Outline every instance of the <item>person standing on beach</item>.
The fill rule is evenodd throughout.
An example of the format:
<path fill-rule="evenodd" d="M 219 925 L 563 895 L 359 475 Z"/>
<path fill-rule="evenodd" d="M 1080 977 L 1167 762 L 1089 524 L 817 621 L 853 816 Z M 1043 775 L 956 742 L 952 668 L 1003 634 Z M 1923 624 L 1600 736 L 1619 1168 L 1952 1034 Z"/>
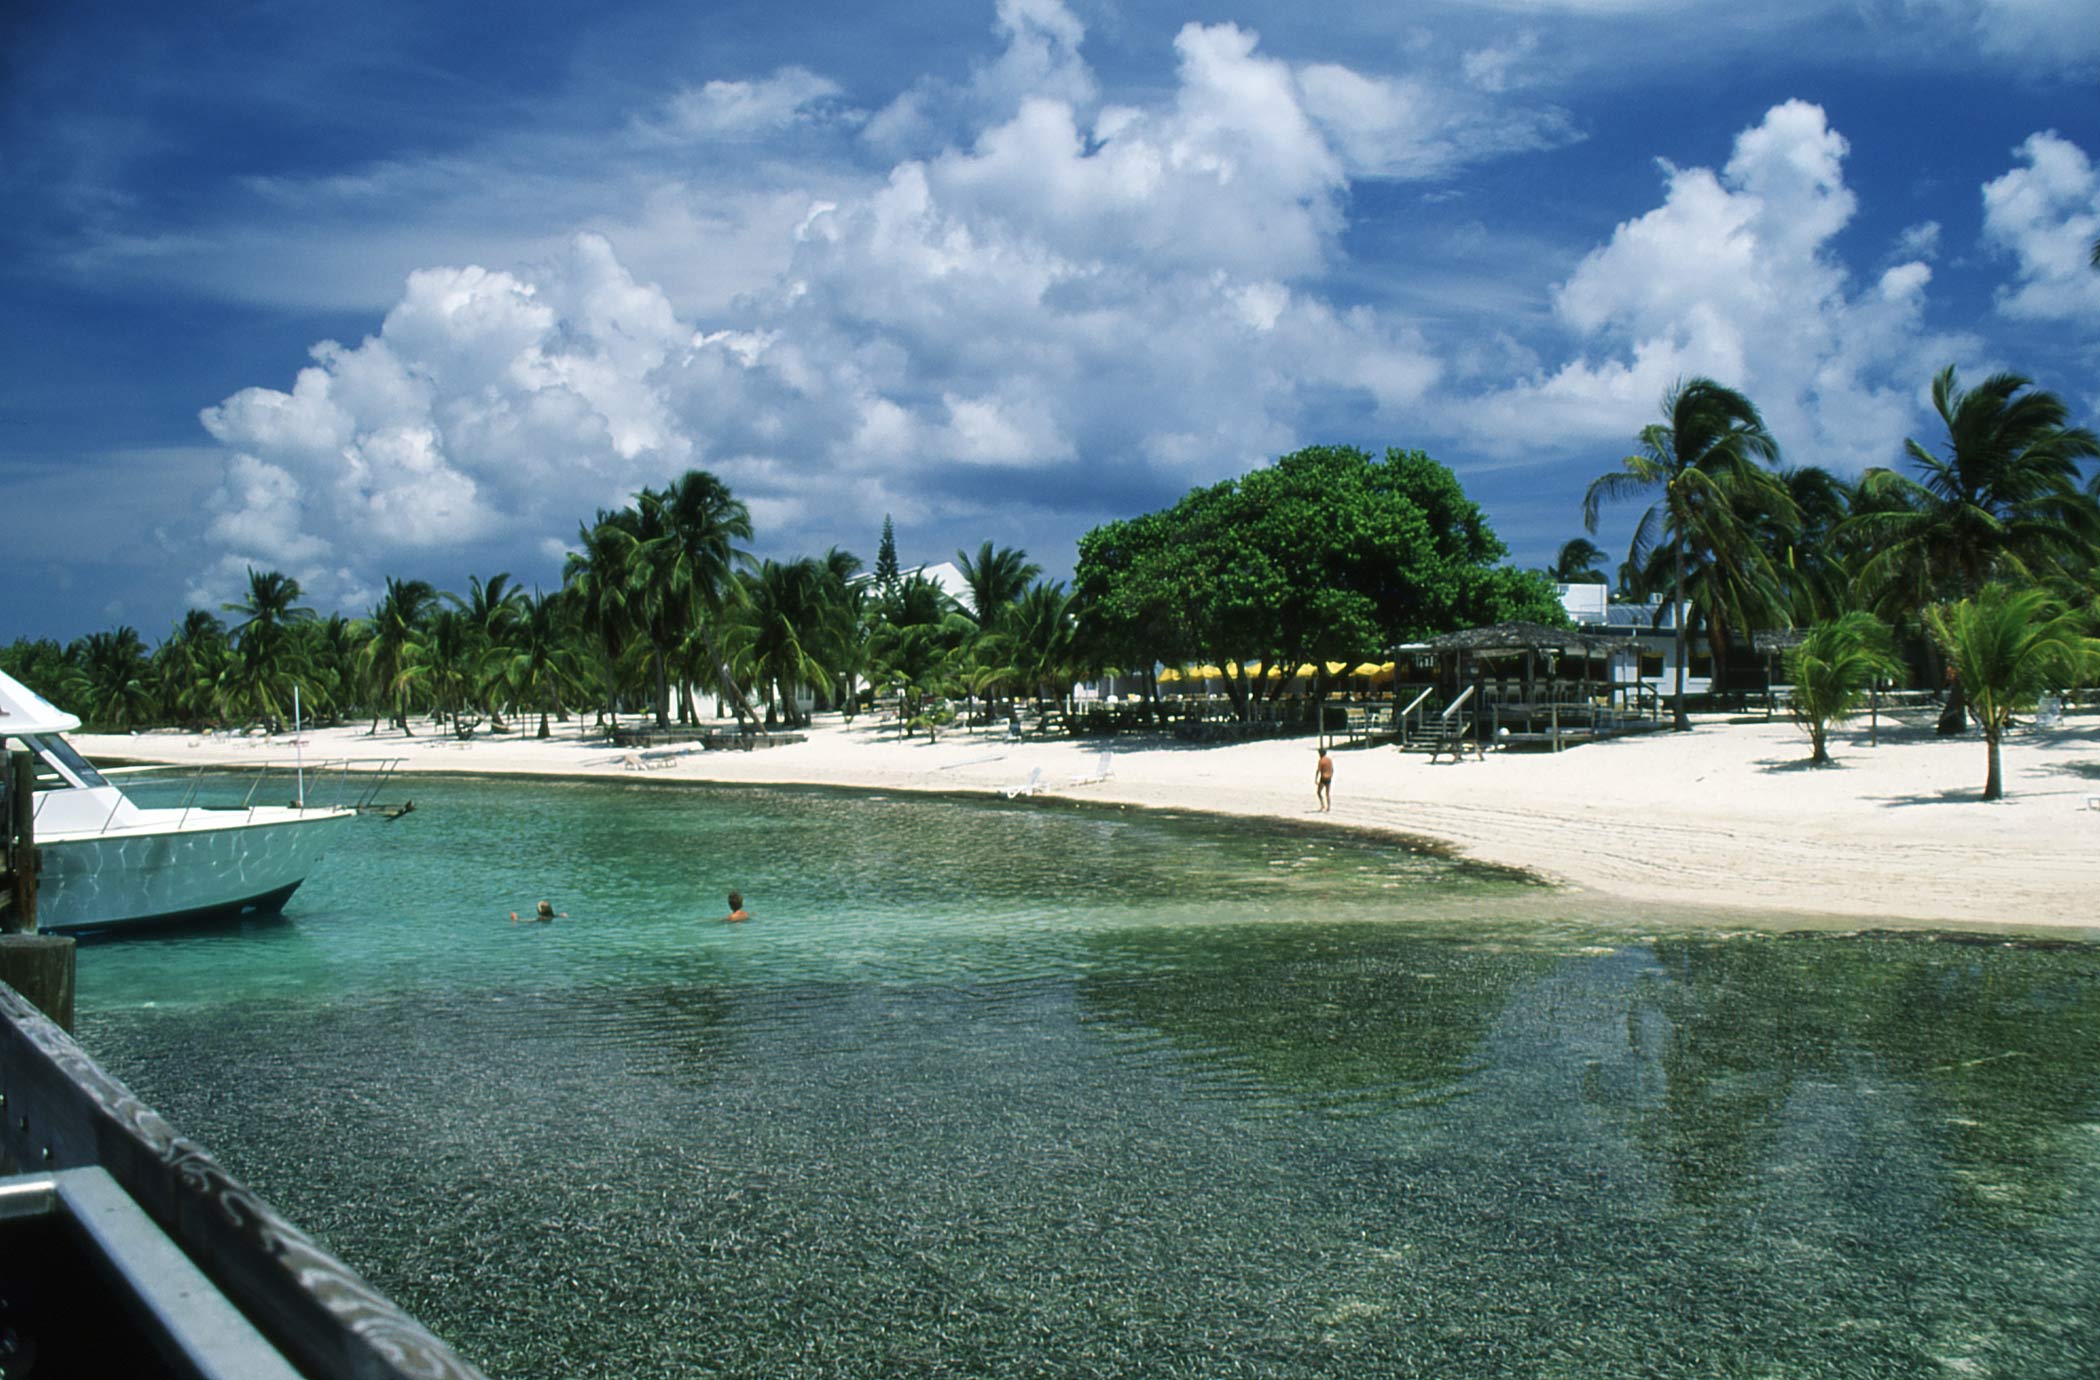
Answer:
<path fill-rule="evenodd" d="M 1319 751 L 1315 774 L 1316 797 L 1321 811 L 1331 811 L 1331 786 L 1334 773 L 1334 764 L 1326 748 L 1322 746 Z"/>

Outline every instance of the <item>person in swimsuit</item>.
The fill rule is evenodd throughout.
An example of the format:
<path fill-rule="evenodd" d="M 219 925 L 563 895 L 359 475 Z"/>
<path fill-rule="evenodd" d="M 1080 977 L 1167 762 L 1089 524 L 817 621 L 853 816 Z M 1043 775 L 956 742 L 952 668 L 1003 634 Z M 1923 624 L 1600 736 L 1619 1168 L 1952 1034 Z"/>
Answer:
<path fill-rule="evenodd" d="M 1331 811 L 1331 786 L 1334 773 L 1334 764 L 1326 749 L 1322 747 L 1319 752 L 1315 775 L 1316 797 L 1321 811 Z"/>
<path fill-rule="evenodd" d="M 725 922 L 732 923 L 748 921 L 752 918 L 744 908 L 743 899 L 739 892 L 732 891 L 726 896 L 730 907 L 730 914 L 722 918 Z"/>
<path fill-rule="evenodd" d="M 522 923 L 545 923 L 557 918 L 567 918 L 567 913 L 557 914 L 553 909 L 550 901 L 543 899 L 537 903 L 533 914 L 525 919 Z M 514 911 L 509 914 L 511 922 L 520 923 L 520 915 Z"/>

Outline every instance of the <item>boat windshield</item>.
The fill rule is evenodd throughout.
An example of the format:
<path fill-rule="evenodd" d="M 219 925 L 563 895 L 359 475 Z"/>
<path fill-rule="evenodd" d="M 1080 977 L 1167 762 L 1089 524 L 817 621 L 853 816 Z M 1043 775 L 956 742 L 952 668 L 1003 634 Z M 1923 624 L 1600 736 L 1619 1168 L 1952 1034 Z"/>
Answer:
<path fill-rule="evenodd" d="M 85 788 L 99 788 L 108 785 L 104 778 L 62 738 L 54 735 L 22 735 L 18 740 L 39 758 L 37 785 L 39 789 L 51 789 L 70 785 Z"/>

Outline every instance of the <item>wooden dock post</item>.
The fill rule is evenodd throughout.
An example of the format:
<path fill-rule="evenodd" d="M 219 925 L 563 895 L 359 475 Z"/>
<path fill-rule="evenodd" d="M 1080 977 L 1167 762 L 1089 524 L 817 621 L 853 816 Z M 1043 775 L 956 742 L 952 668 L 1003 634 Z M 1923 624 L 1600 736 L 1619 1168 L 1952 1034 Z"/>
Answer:
<path fill-rule="evenodd" d="M 0 934 L 0 982 L 12 988 L 68 1034 L 74 1029 L 75 965 L 75 942 L 71 936 L 22 933 Z"/>
<path fill-rule="evenodd" d="M 34 838 L 34 768 L 32 756 L 24 751 L 8 755 L 6 787 L 7 810 L 0 820 L 0 830 L 4 830 L 5 885 L 0 887 L 0 981 L 12 987 L 68 1033 L 74 1025 L 75 945 L 69 936 L 44 935 L 37 932 L 38 855 Z"/>
<path fill-rule="evenodd" d="M 37 929 L 37 884 L 38 858 L 34 841 L 34 757 L 24 750 L 9 754 L 4 794 L 8 806 L 0 822 L 8 885 L 0 899 L 0 930 L 35 933 Z"/>

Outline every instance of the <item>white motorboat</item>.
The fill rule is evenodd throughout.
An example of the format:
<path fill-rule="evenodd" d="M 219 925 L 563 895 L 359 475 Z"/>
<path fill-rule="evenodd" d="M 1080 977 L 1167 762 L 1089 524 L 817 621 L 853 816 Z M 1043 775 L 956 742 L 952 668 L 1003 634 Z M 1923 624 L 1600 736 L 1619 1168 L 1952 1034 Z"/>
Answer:
<path fill-rule="evenodd" d="M 38 924 L 45 931 L 76 932 L 278 912 L 358 811 L 353 807 L 308 805 L 301 796 L 288 805 L 141 807 L 81 757 L 63 737 L 81 722 L 0 672 L 0 739 L 8 752 L 26 750 L 36 758 L 35 841 L 39 853 Z"/>

